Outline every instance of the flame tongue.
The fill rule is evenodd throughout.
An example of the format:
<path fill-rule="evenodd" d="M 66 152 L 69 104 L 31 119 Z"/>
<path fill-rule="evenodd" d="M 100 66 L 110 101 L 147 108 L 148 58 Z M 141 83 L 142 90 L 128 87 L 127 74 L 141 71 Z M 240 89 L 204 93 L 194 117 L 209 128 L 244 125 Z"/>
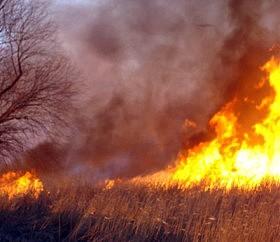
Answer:
<path fill-rule="evenodd" d="M 263 99 L 261 103 L 255 107 L 256 115 L 261 116 L 259 112 L 265 107 L 269 109 L 265 117 L 261 122 L 257 123 L 252 126 L 252 131 L 244 131 L 244 125 L 238 122 L 238 112 L 235 111 L 237 102 L 233 101 L 224 106 L 210 121 L 210 126 L 215 129 L 216 137 L 212 141 L 201 143 L 188 151 L 186 156 L 182 153 L 179 155 L 176 169 L 172 179 L 183 182 L 187 186 L 191 186 L 204 181 L 207 187 L 221 187 L 230 188 L 233 186 L 241 187 L 250 189 L 259 185 L 266 179 L 271 179 L 280 181 L 280 62 L 273 58 L 265 64 L 262 70 L 268 73 L 269 84 L 274 91 L 274 96 L 268 96 Z M 260 84 L 255 88 L 261 88 Z M 262 142 L 255 142 L 259 140 Z"/>
<path fill-rule="evenodd" d="M 30 172 L 23 173 L 19 172 L 9 172 L 1 176 L 0 179 L 0 194 L 5 195 L 7 195 L 9 199 L 11 199 L 15 197 L 28 195 L 37 198 L 43 190 L 43 183 L 38 179 L 34 173 Z"/>

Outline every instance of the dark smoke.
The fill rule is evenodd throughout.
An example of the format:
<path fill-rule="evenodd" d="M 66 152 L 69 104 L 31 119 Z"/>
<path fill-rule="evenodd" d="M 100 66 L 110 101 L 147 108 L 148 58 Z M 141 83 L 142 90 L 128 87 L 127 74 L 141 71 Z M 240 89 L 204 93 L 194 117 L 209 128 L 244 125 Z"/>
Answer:
<path fill-rule="evenodd" d="M 163 168 L 173 160 L 183 145 L 188 145 L 194 134 L 205 131 L 209 117 L 227 100 L 235 95 L 236 91 L 245 90 L 260 74 L 258 69 L 269 57 L 268 49 L 279 40 L 279 3 L 275 1 L 252 1 L 233 0 L 229 1 L 219 0 L 214 1 L 198 0 L 104 0 L 62 4 L 55 6 L 61 29 L 60 38 L 66 49 L 83 72 L 84 81 L 80 81 L 81 85 L 80 110 L 73 125 L 76 130 L 68 146 L 63 148 L 65 157 L 61 159 L 74 171 L 90 171 L 91 177 L 111 177 L 141 174 Z M 186 118 L 196 121 L 198 126 L 195 130 L 182 127 Z"/>

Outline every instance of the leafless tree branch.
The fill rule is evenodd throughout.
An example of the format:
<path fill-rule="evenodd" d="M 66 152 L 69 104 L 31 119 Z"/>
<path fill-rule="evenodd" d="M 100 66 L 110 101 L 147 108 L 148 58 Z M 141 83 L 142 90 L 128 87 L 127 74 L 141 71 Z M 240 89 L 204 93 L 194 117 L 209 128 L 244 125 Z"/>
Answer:
<path fill-rule="evenodd" d="M 35 139 L 51 131 L 53 127 L 59 123 L 65 122 L 65 110 L 71 107 L 71 97 L 73 94 L 72 82 L 73 78 L 73 73 L 72 68 L 67 58 L 61 54 L 55 40 L 55 25 L 48 15 L 46 4 L 39 0 L 0 0 L 0 157 L 4 160 L 8 160 L 12 158 L 19 152 L 25 149 L 28 145 L 28 138 L 32 137 Z"/>

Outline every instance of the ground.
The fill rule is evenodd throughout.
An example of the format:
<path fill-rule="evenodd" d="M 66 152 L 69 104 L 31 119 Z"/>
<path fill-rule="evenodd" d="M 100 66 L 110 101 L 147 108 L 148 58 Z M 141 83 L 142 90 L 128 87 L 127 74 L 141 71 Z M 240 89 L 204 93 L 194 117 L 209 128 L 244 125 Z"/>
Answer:
<path fill-rule="evenodd" d="M 56 187 L 42 193 L 38 199 L 27 196 L 10 200 L 2 196 L 0 212 L 0 241 L 122 241 L 233 241 L 280 241 L 280 190 L 278 185 L 264 184 L 259 188 L 249 192 L 236 189 L 226 192 L 222 190 L 203 191 L 200 186 L 184 191 L 175 186 L 167 189 L 128 184 L 120 184 L 108 189 L 86 185 L 76 185 Z"/>

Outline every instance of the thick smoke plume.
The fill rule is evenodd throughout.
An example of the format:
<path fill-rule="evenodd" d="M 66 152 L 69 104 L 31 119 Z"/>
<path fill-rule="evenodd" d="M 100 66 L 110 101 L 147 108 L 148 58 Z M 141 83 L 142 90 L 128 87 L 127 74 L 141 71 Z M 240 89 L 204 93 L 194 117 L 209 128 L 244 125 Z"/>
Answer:
<path fill-rule="evenodd" d="M 271 54 L 268 49 L 279 40 L 279 3 L 275 1 L 245 1 L 233 0 L 229 1 L 219 0 L 214 1 L 180 0 L 106 0 L 104 1 L 87 1 L 56 5 L 56 14 L 59 21 L 61 41 L 83 74 L 83 81 L 77 80 L 80 84 L 80 106 L 74 124 L 75 130 L 68 146 L 63 148 L 64 152 L 58 152 L 61 160 L 74 171 L 88 170 L 91 166 L 90 174 L 94 177 L 132 176 L 162 168 L 171 162 L 181 148 L 201 138 L 206 129 L 209 117 L 227 100 L 236 94 L 236 90 L 246 91 L 260 75 L 259 68 Z M 191 128 L 184 124 L 186 119 L 196 122 L 197 128 Z"/>

